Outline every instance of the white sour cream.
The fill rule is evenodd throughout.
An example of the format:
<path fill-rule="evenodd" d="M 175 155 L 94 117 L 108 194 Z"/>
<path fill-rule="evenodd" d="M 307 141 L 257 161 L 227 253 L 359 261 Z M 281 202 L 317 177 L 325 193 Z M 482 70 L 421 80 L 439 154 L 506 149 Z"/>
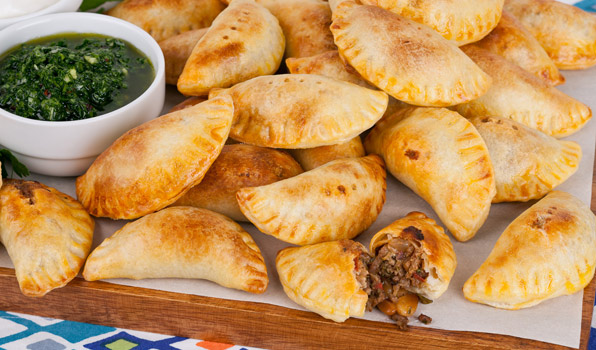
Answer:
<path fill-rule="evenodd" d="M 60 0 L 0 0 L 0 18 L 9 18 L 21 16 L 39 11 L 52 5 Z"/>

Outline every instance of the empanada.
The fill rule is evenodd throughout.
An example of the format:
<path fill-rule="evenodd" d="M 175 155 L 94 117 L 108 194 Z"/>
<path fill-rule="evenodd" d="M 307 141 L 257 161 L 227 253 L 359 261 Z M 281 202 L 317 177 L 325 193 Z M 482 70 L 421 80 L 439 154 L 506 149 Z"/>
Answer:
<path fill-rule="evenodd" d="M 303 172 L 301 166 L 288 154 L 282 151 L 245 144 L 225 145 L 221 153 L 207 172 L 202 181 L 177 200 L 173 205 L 178 206 L 191 206 L 208 209 L 222 214 L 236 221 L 248 221 L 240 210 L 236 197 L 236 192 L 240 189 L 245 187 L 262 186 L 295 176 Z"/>
<path fill-rule="evenodd" d="M 505 230 L 499 238 L 487 259 L 480 267 L 466 282 L 463 288 L 464 296 L 471 301 L 505 309 L 518 309 L 533 306 L 545 300 L 562 295 L 574 293 L 584 288 L 593 278 L 596 264 L 596 218 L 587 205 L 568 193 L 557 191 L 553 191 L 514 220 Z"/>
<path fill-rule="evenodd" d="M 277 19 L 265 8 L 252 0 L 234 0 L 213 22 L 210 28 L 194 47 L 178 80 L 177 87 L 182 94 L 198 96 L 207 95 L 211 88 L 226 88 L 249 79 L 262 75 L 272 74 L 276 72 L 281 62 L 285 46 L 285 40 Z"/>
<path fill-rule="evenodd" d="M 161 209 L 174 202 L 192 187 L 199 183 L 220 152 L 228 135 L 232 121 L 234 108 L 231 98 L 225 94 L 189 108 L 165 115 L 145 123 L 129 131 L 118 139 L 95 160 L 86 173 L 76 179 L 76 191 L 79 200 L 92 215 L 117 219 L 133 219 Z"/>
<path fill-rule="evenodd" d="M 190 30 L 161 41 L 159 45 L 164 55 L 165 61 L 165 76 L 167 84 L 176 85 L 186 63 L 191 54 L 193 49 L 197 43 L 203 36 L 207 32 L 208 28 L 201 28 L 203 29 Z"/>
<path fill-rule="evenodd" d="M 500 56 L 472 45 L 461 48 L 483 69 L 493 77 L 493 84 L 487 93 L 475 100 L 457 106 L 456 110 L 464 116 L 469 118 L 475 116 L 498 116 L 512 119 L 525 125 L 557 138 L 567 136 L 579 130 L 592 116 L 590 108 L 546 83 L 542 80 Z"/>
<path fill-rule="evenodd" d="M 349 158 L 355 158 L 362 157 L 366 155 L 359 135 L 356 137 L 344 143 L 333 145 L 304 149 L 298 149 L 290 150 L 290 154 L 297 160 L 305 171 L 311 170 L 336 159 Z"/>
<path fill-rule="evenodd" d="M 504 10 L 499 24 L 491 32 L 491 33 L 481 40 L 473 44 L 474 45 L 500 55 L 538 77 L 542 79 L 551 85 L 558 85 L 564 83 L 565 79 L 560 73 L 554 63 L 536 39 L 514 16 Z"/>
<path fill-rule="evenodd" d="M 414 1 L 394 0 L 360 0 L 363 5 L 375 5 L 428 26 L 432 28 L 446 39 L 451 41 L 458 45 L 462 45 L 480 40 L 490 32 L 497 24 L 500 18 L 504 0 L 418 0 Z"/>
<path fill-rule="evenodd" d="M 382 209 L 385 199 L 386 182 L 383 162 L 376 154 L 360 158 L 348 158 L 333 161 L 300 175 L 265 186 L 242 188 L 237 193 L 237 199 L 242 213 L 262 232 L 275 237 L 283 241 L 299 245 L 312 244 L 327 241 L 353 238 L 371 225 Z"/>
<path fill-rule="evenodd" d="M 472 124 L 467 120 L 455 112 L 440 108 L 424 108 L 417 107 L 403 109 L 379 122 L 366 138 L 364 144 L 367 152 L 382 155 L 390 173 L 429 203 L 454 237 L 460 241 L 466 241 L 472 238 L 487 218 L 490 208 L 492 199 L 496 193 L 494 172 L 486 145 Z"/>
<path fill-rule="evenodd" d="M 284 290 L 288 297 L 298 304 L 328 319 L 341 323 L 351 316 L 363 316 L 368 297 L 365 291 L 367 274 L 366 263 L 369 257 L 364 246 L 360 243 L 348 240 L 341 240 L 300 247 L 292 247 L 281 250 L 278 254 L 276 260 L 277 271 Z"/>
<path fill-rule="evenodd" d="M 41 297 L 53 289 L 63 287 L 78 274 L 91 248 L 94 228 L 94 221 L 80 204 L 69 196 L 55 189 L 33 181 L 6 179 L 0 191 L 0 240 L 5 247 L 14 265 L 16 277 L 22 292 L 25 296 Z"/>
<path fill-rule="evenodd" d="M 506 0 L 504 8 L 519 19 L 537 39 L 554 62 L 561 69 L 583 69 L 596 64 L 596 17 L 574 6 L 551 0 Z"/>
<path fill-rule="evenodd" d="M 111 278 L 129 278 L 133 279 L 156 278 L 183 278 L 206 279 L 226 287 L 242 290 L 253 293 L 263 293 L 269 283 L 264 259 L 252 237 L 239 225 L 225 216 L 203 209 L 188 207 L 170 207 L 127 224 L 100 244 L 90 255 L 85 265 L 83 276 L 88 281 Z"/>
<path fill-rule="evenodd" d="M 375 91 L 345 82 L 322 76 L 305 74 L 288 74 L 258 77 L 236 85 L 229 89 L 214 90 L 209 94 L 211 98 L 220 94 L 230 94 L 234 101 L 235 115 L 230 136 L 238 141 L 265 147 L 284 148 L 310 148 L 346 142 L 372 126 L 381 118 L 387 106 L 389 96 L 381 91 Z"/>
<path fill-rule="evenodd" d="M 557 186 L 567 180 L 578 168 L 582 154 L 581 148 L 577 143 L 570 141 L 560 141 L 539 131 L 525 126 L 510 119 L 497 117 L 475 117 L 470 119 L 486 143 L 493 164 L 497 192 L 492 203 L 507 201 L 526 201 L 540 198 Z"/>
<path fill-rule="evenodd" d="M 430 106 L 449 106 L 471 100 L 484 94 L 490 86 L 491 78 L 455 46 L 428 27 L 378 7 L 358 5 L 351 1 L 341 2 L 334 14 L 335 18 L 331 26 L 331 30 L 340 53 L 357 72 L 368 81 L 397 99 L 413 105 Z"/>
<path fill-rule="evenodd" d="M 189 108 L 203 102 L 207 100 L 207 98 L 205 97 L 192 96 L 184 100 L 170 109 L 169 112 L 170 113 L 188 108 Z"/>
<path fill-rule="evenodd" d="M 109 15 L 117 17 L 132 23 L 140 27 L 147 32 L 158 42 L 186 31 L 208 27 L 216 17 L 225 7 L 219 0 L 179 0 L 175 1 L 169 0 L 125 0 L 106 12 Z"/>

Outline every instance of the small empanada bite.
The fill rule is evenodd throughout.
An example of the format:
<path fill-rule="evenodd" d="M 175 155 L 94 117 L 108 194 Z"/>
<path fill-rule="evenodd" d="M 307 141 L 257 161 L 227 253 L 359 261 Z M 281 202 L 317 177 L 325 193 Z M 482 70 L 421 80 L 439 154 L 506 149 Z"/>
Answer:
<path fill-rule="evenodd" d="M 178 90 L 183 94 L 196 96 L 207 95 L 212 88 L 226 88 L 249 79 L 262 75 L 272 74 L 276 72 L 281 62 L 285 46 L 285 41 L 282 30 L 277 19 L 263 6 L 251 0 L 234 0 L 215 20 L 203 37 L 198 41 L 186 63 L 177 83 Z"/>
<path fill-rule="evenodd" d="M 553 191 L 524 212 L 509 225 L 499 238 L 489 256 L 479 268 L 465 283 L 463 289 L 464 295 L 468 300 L 500 308 L 513 310 L 533 306 L 545 300 L 562 295 L 572 294 L 586 287 L 593 277 L 596 264 L 596 218 L 587 205 L 567 192 Z"/>
<path fill-rule="evenodd" d="M 277 271 L 285 293 L 293 301 L 311 311 L 336 322 L 342 322 L 353 316 L 360 316 L 364 314 L 368 296 L 364 290 L 367 284 L 367 262 L 370 258 L 364 246 L 360 243 L 348 240 L 340 240 L 299 247 L 285 248 L 278 253 L 276 260 Z"/>
<path fill-rule="evenodd" d="M 356 137 L 344 143 L 333 145 L 304 149 L 298 149 L 290 150 L 291 155 L 297 160 L 305 171 L 311 170 L 336 159 L 349 158 L 355 158 L 362 157 L 366 155 L 359 135 Z"/>
<path fill-rule="evenodd" d="M 39 298 L 53 289 L 63 287 L 78 274 L 91 248 L 94 228 L 94 221 L 80 204 L 73 198 L 55 189 L 34 181 L 6 179 L 0 190 L 0 240 L 5 247 L 14 265 L 16 277 L 23 295 Z"/>
<path fill-rule="evenodd" d="M 381 210 L 385 201 L 386 175 L 383 162 L 376 154 L 360 158 L 349 158 L 336 160 L 294 177 L 265 186 L 244 188 L 238 191 L 236 196 L 242 213 L 262 232 L 289 243 L 303 245 L 342 239 L 351 239 L 366 229 L 374 222 Z"/>
<path fill-rule="evenodd" d="M 165 78 L 167 84 L 176 85 L 179 77 L 181 74 L 187 61 L 191 54 L 193 49 L 197 43 L 203 36 L 207 32 L 208 28 L 201 28 L 203 29 L 190 30 L 161 41 L 159 45 L 164 55 L 165 63 Z"/>
<path fill-rule="evenodd" d="M 362 4 L 377 6 L 413 20 L 419 23 L 429 26 L 445 38 L 453 42 L 458 46 L 477 41 L 487 35 L 497 24 L 501 16 L 504 0 L 419 0 L 415 1 L 393 0 L 360 0 Z"/>
<path fill-rule="evenodd" d="M 232 288 L 254 293 L 262 293 L 267 289 L 268 279 L 265 262 L 258 247 L 250 235 L 239 225 L 227 217 L 208 210 L 190 207 L 170 207 L 149 215 L 127 224 L 100 244 L 90 255 L 85 265 L 83 275 L 86 280 L 91 281 L 100 279 L 117 278 L 143 279 L 148 278 L 181 278 L 206 279 L 228 288 Z"/>
<path fill-rule="evenodd" d="M 219 0 L 179 0 L 175 1 L 169 0 L 125 0 L 106 12 L 109 15 L 117 17 L 132 23 L 140 27 L 147 32 L 158 42 L 186 31 L 208 27 L 210 26 L 212 22 L 225 7 Z"/>
<path fill-rule="evenodd" d="M 462 48 L 482 69 L 493 77 L 493 84 L 486 94 L 472 101 L 456 106 L 456 110 L 464 116 L 469 118 L 476 116 L 496 116 L 508 118 L 557 138 L 565 137 L 579 130 L 593 116 L 590 108 L 580 102 L 565 94 L 518 66 L 498 55 L 483 49 L 470 45 Z"/>
<path fill-rule="evenodd" d="M 351 0 L 339 4 L 334 13 L 334 19 L 331 28 L 339 52 L 363 78 L 397 99 L 413 105 L 428 106 L 449 106 L 471 100 L 484 94 L 490 85 L 492 79 L 454 45 L 429 28 L 404 17 L 375 6 L 358 5 Z"/>
<path fill-rule="evenodd" d="M 229 136 L 238 141 L 264 147 L 281 148 L 310 148 L 346 142 L 371 127 L 383 116 L 388 102 L 388 95 L 381 91 L 375 91 L 352 84 L 323 76 L 306 74 L 287 74 L 258 77 L 236 85 L 229 89 L 212 90 L 210 98 L 223 94 L 230 94 L 234 101 L 234 122 Z"/>
<path fill-rule="evenodd" d="M 508 201 L 526 201 L 540 198 L 574 174 L 578 167 L 581 159 L 582 153 L 581 147 L 576 142 L 558 140 L 541 132 L 506 118 L 494 117 L 475 117 L 470 119 L 486 143 L 493 164 L 497 193 L 493 199 L 493 203 Z"/>
<path fill-rule="evenodd" d="M 561 69 L 580 69 L 587 68 L 596 64 L 596 17 L 592 14 L 584 11 L 574 6 L 551 0 L 506 0 L 504 8 L 520 20 L 537 39 L 554 62 Z"/>
<path fill-rule="evenodd" d="M 429 203 L 454 237 L 460 241 L 466 241 L 472 238 L 487 218 L 490 208 L 492 199 L 496 193 L 494 172 L 486 145 L 472 124 L 456 112 L 441 108 L 425 108 L 416 107 L 403 109 L 379 122 L 366 138 L 364 144 L 367 152 L 382 155 L 390 173 Z"/>
<path fill-rule="evenodd" d="M 248 221 L 240 210 L 236 197 L 236 193 L 240 188 L 266 185 L 298 175 L 303 172 L 301 166 L 287 152 L 245 144 L 225 145 L 220 155 L 209 169 L 201 182 L 192 188 L 175 202 L 173 206 L 190 206 L 208 209 L 220 213 L 237 221 Z"/>
<path fill-rule="evenodd" d="M 227 138 L 232 121 L 234 108 L 230 96 L 223 95 L 186 109 L 171 113 L 145 123 L 129 131 L 118 139 L 95 160 L 86 173 L 76 179 L 76 190 L 78 198 L 86 209 L 94 216 L 118 219 L 133 219 L 161 209 L 174 202 L 188 190 L 200 182 L 208 169 L 218 156 Z"/>

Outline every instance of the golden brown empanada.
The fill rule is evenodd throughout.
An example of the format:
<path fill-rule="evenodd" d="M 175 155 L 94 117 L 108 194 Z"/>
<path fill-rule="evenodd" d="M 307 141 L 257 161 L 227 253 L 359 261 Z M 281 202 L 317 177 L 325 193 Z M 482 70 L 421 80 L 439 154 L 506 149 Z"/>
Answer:
<path fill-rule="evenodd" d="M 533 306 L 545 300 L 562 295 L 574 293 L 584 288 L 593 278 L 596 264 L 596 218 L 587 205 L 568 193 L 558 191 L 554 191 L 524 212 L 511 223 L 499 238 L 495 246 L 486 260 L 480 267 L 466 282 L 463 288 L 464 296 L 471 301 L 505 309 L 518 309 Z"/>
<path fill-rule="evenodd" d="M 300 175 L 265 186 L 244 188 L 237 192 L 237 200 L 244 215 L 262 232 L 273 236 L 283 241 L 299 245 L 311 244 L 327 241 L 353 238 L 371 225 L 379 214 L 385 201 L 386 175 L 382 160 L 376 154 L 360 158 L 349 158 L 336 160 Z"/>
<path fill-rule="evenodd" d="M 161 41 L 159 45 L 164 55 L 165 61 L 165 75 L 167 84 L 176 85 L 186 63 L 191 54 L 193 49 L 202 36 L 207 32 L 208 28 L 201 28 L 203 29 L 190 30 Z"/>
<path fill-rule="evenodd" d="M 561 69 L 583 69 L 596 64 L 596 17 L 574 6 L 551 0 L 506 0 L 504 8 L 519 19 L 537 39 L 554 62 Z"/>
<path fill-rule="evenodd" d="M 426 106 L 450 106 L 479 97 L 487 91 L 492 79 L 454 45 L 429 28 L 406 18 L 378 7 L 357 5 L 352 1 L 341 2 L 334 14 L 335 18 L 331 27 L 332 32 L 340 53 L 358 73 L 368 81 L 397 99 L 410 104 Z"/>
<path fill-rule="evenodd" d="M 15 268 L 15 273 L 22 293 L 27 296 L 41 297 L 53 289 L 63 287 L 78 274 L 91 248 L 94 228 L 94 221 L 80 204 L 69 196 L 55 189 L 33 181 L 6 179 L 0 191 L 0 240 L 6 248 Z"/>
<path fill-rule="evenodd" d="M 536 39 L 514 16 L 504 10 L 499 24 L 491 32 L 491 33 L 481 40 L 473 44 L 474 45 L 502 56 L 511 62 L 516 64 L 529 72 L 542 79 L 551 85 L 558 85 L 564 83 L 565 79 L 560 73 L 554 63 Z"/>
<path fill-rule="evenodd" d="M 174 202 L 192 187 L 199 183 L 220 152 L 228 135 L 233 116 L 233 106 L 231 98 L 225 94 L 192 107 L 168 114 L 145 123 L 129 131 L 118 139 L 96 159 L 84 175 L 77 178 L 76 185 L 77 196 L 83 205 L 92 215 L 117 219 L 133 219 L 161 209 Z"/>
<path fill-rule="evenodd" d="M 304 149 L 298 149 L 290 150 L 290 154 L 297 160 L 305 171 L 311 170 L 336 159 L 349 158 L 355 158 L 362 157 L 366 155 L 359 135 L 356 137 L 344 143 L 333 145 Z"/>
<path fill-rule="evenodd" d="M 265 8 L 252 0 L 235 0 L 214 20 L 212 25 L 196 45 L 186 63 L 177 83 L 178 90 L 183 94 L 196 96 L 207 95 L 211 88 L 226 88 L 249 79 L 262 75 L 272 74 L 276 72 L 281 62 L 285 46 L 285 40 L 277 19 Z"/>
<path fill-rule="evenodd" d="M 300 247 L 292 247 L 281 250 L 278 254 L 276 260 L 276 265 L 282 286 L 289 298 L 298 304 L 328 319 L 341 323 L 351 316 L 363 316 L 368 296 L 364 290 L 366 283 L 366 261 L 369 255 L 363 245 L 357 242 L 346 240 L 341 240 Z"/>
<path fill-rule="evenodd" d="M 466 241 L 472 238 L 484 222 L 489 212 L 492 199 L 496 193 L 493 169 L 486 145 L 472 124 L 467 120 L 455 112 L 440 108 L 414 108 L 403 109 L 379 122 L 366 138 L 364 143 L 366 151 L 382 155 L 391 174 L 415 192 L 430 204 L 444 224 L 457 240 Z"/>
<path fill-rule="evenodd" d="M 147 32 L 158 42 L 186 31 L 208 27 L 216 17 L 225 7 L 220 1 L 216 0 L 129 0 L 125 0 L 106 12 L 109 15 L 117 17 L 132 23 L 140 27 Z"/>
<path fill-rule="evenodd" d="M 207 98 L 205 97 L 193 96 L 188 98 L 176 105 L 172 107 L 169 111 L 169 113 L 175 112 L 181 110 L 194 106 L 207 100 Z"/>
<path fill-rule="evenodd" d="M 483 69 L 493 77 L 493 84 L 487 93 L 475 100 L 457 106 L 456 110 L 465 117 L 482 116 L 498 116 L 512 119 L 525 125 L 557 138 L 567 136 L 579 130 L 592 116 L 591 110 L 585 105 L 565 94 L 523 69 L 500 56 L 472 45 L 461 48 Z"/>
<path fill-rule="evenodd" d="M 322 76 L 305 74 L 288 74 L 258 77 L 236 85 L 229 89 L 214 90 L 210 94 L 210 98 L 222 94 L 230 94 L 234 100 L 235 116 L 229 136 L 238 141 L 265 147 L 284 148 L 310 148 L 346 142 L 370 127 L 381 118 L 387 106 L 388 95 L 381 91 L 375 91 L 345 82 Z"/>
<path fill-rule="evenodd" d="M 539 131 L 525 126 L 510 119 L 497 117 L 475 117 L 470 119 L 482 137 L 488 147 L 494 170 L 497 193 L 493 199 L 493 203 L 508 201 L 526 201 L 540 198 L 557 186 L 567 180 L 578 168 L 582 154 L 581 148 L 577 143 L 570 141 L 560 141 Z"/>
<path fill-rule="evenodd" d="M 251 236 L 239 225 L 227 217 L 208 210 L 190 207 L 170 207 L 129 223 L 105 240 L 92 252 L 87 260 L 83 273 L 85 279 L 91 281 L 110 278 L 129 278 L 134 279 L 157 278 L 184 278 L 207 279 L 228 288 L 238 289 L 253 293 L 264 293 L 268 284 L 268 278 L 263 256 Z"/>
<path fill-rule="evenodd" d="M 221 153 L 207 172 L 202 181 L 177 200 L 173 205 L 178 206 L 190 206 L 208 209 L 220 213 L 237 221 L 248 221 L 240 210 L 236 197 L 236 192 L 241 188 L 267 185 L 281 180 L 295 176 L 303 172 L 301 166 L 288 154 L 282 151 L 245 144 L 225 145 Z"/>

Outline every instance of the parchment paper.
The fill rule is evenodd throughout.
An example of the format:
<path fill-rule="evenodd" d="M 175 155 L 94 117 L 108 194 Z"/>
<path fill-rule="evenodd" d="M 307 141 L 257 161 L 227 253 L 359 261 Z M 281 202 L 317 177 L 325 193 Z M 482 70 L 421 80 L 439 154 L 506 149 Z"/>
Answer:
<path fill-rule="evenodd" d="M 522 203 L 507 203 L 493 205 L 488 219 L 473 239 L 465 243 L 461 243 L 452 238 L 458 261 L 457 269 L 447 292 L 430 305 L 420 305 L 416 315 L 421 312 L 432 317 L 433 321 L 428 327 L 449 330 L 461 330 L 505 334 L 578 348 L 580 340 L 582 301 L 582 292 L 549 300 L 529 309 L 513 311 L 499 310 L 491 307 L 469 302 L 463 297 L 462 288 L 465 281 L 487 257 L 497 239 L 509 223 L 534 202 Z M 281 287 L 275 268 L 275 256 L 279 250 L 289 245 L 274 238 L 261 233 L 252 225 L 244 223 L 243 227 L 254 237 L 266 260 L 270 281 L 267 291 L 259 295 L 224 288 L 208 281 L 175 279 L 135 280 L 117 279 L 108 282 L 161 290 L 221 298 L 273 304 L 296 309 L 303 309 L 288 299 Z M 367 247 L 374 233 L 411 211 L 421 211 L 440 222 L 431 207 L 411 191 L 388 174 L 387 199 L 382 212 L 375 223 L 356 239 Z M 571 193 L 589 205 L 590 201 L 596 133 L 596 122 L 592 120 L 581 130 L 567 139 L 579 142 L 584 153 L 578 172 L 557 189 Z M 596 110 L 596 67 L 588 70 L 563 72 L 568 81 L 560 89 Z M 97 219 L 94 241 L 94 247 L 121 227 L 126 221 L 113 221 L 109 219 Z M 74 178 L 59 178 L 35 175 L 29 177 L 56 188 L 76 198 L 74 187 Z M 164 111 L 184 99 L 169 87 Z M 365 314 L 366 319 L 387 322 L 393 322 L 376 310 Z M 5 249 L 0 247 L 0 267 L 13 267 Z M 425 326 L 412 318 L 411 325 Z"/>

